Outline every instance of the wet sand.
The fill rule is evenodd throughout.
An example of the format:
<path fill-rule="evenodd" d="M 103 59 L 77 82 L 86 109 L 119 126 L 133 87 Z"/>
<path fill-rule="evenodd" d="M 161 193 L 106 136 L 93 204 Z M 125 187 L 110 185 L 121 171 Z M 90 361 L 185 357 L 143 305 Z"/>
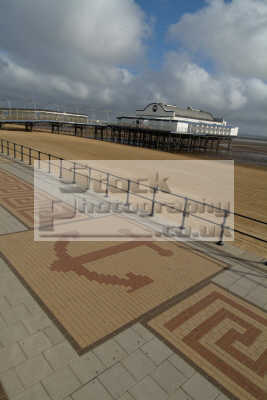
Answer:
<path fill-rule="evenodd" d="M 113 160 L 181 160 L 204 159 L 230 159 L 229 154 L 222 153 L 216 156 L 216 154 L 192 153 L 179 153 L 175 154 L 148 149 L 111 143 L 90 139 L 76 137 L 65 135 L 59 135 L 43 132 L 31 132 L 6 130 L 2 129 L 0 132 L 0 138 L 6 139 L 19 144 L 30 146 L 39 150 L 45 152 L 67 159 L 78 160 L 102 160 L 106 159 Z M 250 155 L 251 151 L 262 153 L 267 155 L 267 148 L 266 144 L 258 143 L 249 143 L 238 139 L 233 146 L 233 158 L 236 159 L 235 154 L 240 154 L 242 148 L 243 155 L 248 154 L 242 160 L 235 163 L 235 212 L 264 221 L 267 221 L 267 166 L 263 165 L 258 165 L 255 160 L 252 164 Z M 240 247 L 267 258 L 267 251 L 266 244 L 236 234 L 234 243 Z M 236 228 L 266 239 L 266 225 L 261 225 L 250 222 L 237 217 L 234 222 Z"/>

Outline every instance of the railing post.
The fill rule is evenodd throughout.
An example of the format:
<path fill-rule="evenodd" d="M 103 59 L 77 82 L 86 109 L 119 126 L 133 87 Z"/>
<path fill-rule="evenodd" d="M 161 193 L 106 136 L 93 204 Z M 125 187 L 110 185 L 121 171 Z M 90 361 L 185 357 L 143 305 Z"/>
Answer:
<path fill-rule="evenodd" d="M 183 211 L 182 222 L 180 228 L 181 230 L 185 229 L 185 221 L 187 214 L 188 198 L 185 198 L 185 202 Z"/>
<path fill-rule="evenodd" d="M 16 144 L 14 142 L 14 159 L 16 159 Z"/>
<path fill-rule="evenodd" d="M 72 183 L 75 184 L 76 182 L 76 164 L 74 161 L 73 166 L 73 179 Z"/>
<path fill-rule="evenodd" d="M 108 197 L 109 191 L 109 185 L 110 175 L 111 174 L 107 173 L 107 177 L 106 188 L 105 197 Z"/>
<path fill-rule="evenodd" d="M 91 180 L 91 169 L 89 166 L 88 171 L 88 190 L 90 190 Z"/>
<path fill-rule="evenodd" d="M 32 161 L 31 160 L 32 154 L 31 153 L 32 149 L 30 147 L 29 150 L 29 165 L 32 165 Z"/>
<path fill-rule="evenodd" d="M 24 146 L 22 144 L 21 146 L 21 161 L 23 162 L 24 158 L 23 155 L 24 157 L 23 150 L 24 150 Z"/>
<path fill-rule="evenodd" d="M 9 141 L 7 141 L 7 154 L 9 157 Z"/>
<path fill-rule="evenodd" d="M 59 169 L 60 173 L 59 174 L 59 178 L 62 178 L 62 174 L 63 176 L 62 171 L 62 163 L 63 159 L 61 157 L 60 160 L 60 171 Z"/>
<path fill-rule="evenodd" d="M 220 246 L 224 245 L 223 239 L 224 235 L 226 221 L 229 214 L 227 210 L 224 210 L 223 223 L 222 221 L 221 228 L 220 237 L 218 243 L 217 241 L 217 245 L 222 245 Z"/>
<path fill-rule="evenodd" d="M 51 154 L 48 154 L 48 172 L 50 175 L 51 171 Z"/>
<path fill-rule="evenodd" d="M 126 204 L 124 205 L 129 206 L 130 192 L 130 188 L 131 182 L 129 179 L 128 182 L 127 193 Z"/>
<path fill-rule="evenodd" d="M 156 187 L 153 187 L 153 192 L 152 205 L 151 212 L 150 216 L 152 217 L 154 216 L 155 204 L 156 195 L 158 190 L 158 189 L 157 185 Z"/>
<path fill-rule="evenodd" d="M 40 151 L 38 151 L 38 167 L 40 170 Z"/>
<path fill-rule="evenodd" d="M 1 139 L 1 153 L 3 153 L 3 139 Z"/>

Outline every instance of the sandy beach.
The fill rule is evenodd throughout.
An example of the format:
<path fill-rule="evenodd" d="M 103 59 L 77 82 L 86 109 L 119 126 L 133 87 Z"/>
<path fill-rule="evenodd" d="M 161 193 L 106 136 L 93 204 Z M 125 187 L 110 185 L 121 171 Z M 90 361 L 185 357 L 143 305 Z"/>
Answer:
<path fill-rule="evenodd" d="M 211 159 L 229 159 L 229 153 L 226 157 L 222 152 L 219 156 L 201 153 L 178 153 L 176 154 L 129 146 L 64 135 L 57 135 L 45 132 L 27 132 L 15 130 L 6 130 L 2 129 L 0 132 L 0 138 L 23 145 L 27 145 L 44 152 L 50 153 L 65 159 L 76 160 L 174 160 Z M 235 212 L 266 222 L 267 210 L 267 189 L 266 185 L 267 177 L 267 167 L 263 165 L 247 164 L 245 158 L 244 162 L 235 162 Z M 236 234 L 234 244 L 253 253 L 267 257 L 266 245 L 258 241 Z M 266 226 L 254 223 L 237 217 L 234 222 L 236 228 L 266 239 Z M 253 149 L 253 145 L 248 143 L 241 144 L 240 141 L 233 145 L 236 146 L 236 152 L 239 152 L 238 148 L 242 147 L 244 151 Z M 267 151 L 265 147 L 263 151 Z"/>

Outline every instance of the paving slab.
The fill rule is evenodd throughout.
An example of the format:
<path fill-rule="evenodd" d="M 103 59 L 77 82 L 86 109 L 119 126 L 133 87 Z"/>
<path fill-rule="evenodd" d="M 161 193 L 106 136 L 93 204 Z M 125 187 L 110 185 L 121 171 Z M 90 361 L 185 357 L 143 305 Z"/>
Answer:
<path fill-rule="evenodd" d="M 84 384 L 90 381 L 95 378 L 103 372 L 106 368 L 104 364 L 97 357 L 92 351 L 81 357 L 69 363 L 70 367 L 81 382 Z"/>
<path fill-rule="evenodd" d="M 1 327 L 0 328 L 0 341 L 4 347 L 14 344 L 19 341 L 25 339 L 29 336 L 29 333 L 26 328 L 22 322 L 18 322 L 10 326 Z"/>
<path fill-rule="evenodd" d="M 101 383 L 96 379 L 95 379 L 74 393 L 72 395 L 73 400 L 100 400 L 98 399 L 105 400 L 114 400 Z"/>
<path fill-rule="evenodd" d="M 165 344 L 157 338 L 155 338 L 141 347 L 142 351 L 157 365 L 158 365 L 163 361 L 167 359 L 172 354 L 173 354 L 172 350 Z"/>
<path fill-rule="evenodd" d="M 166 360 L 160 364 L 154 372 L 150 374 L 153 379 L 164 389 L 164 391 L 168 393 L 168 395 L 175 393 L 178 389 L 187 379 L 184 375 L 177 370 L 170 361 Z"/>
<path fill-rule="evenodd" d="M 134 330 L 143 338 L 145 342 L 152 340 L 154 337 L 154 335 L 145 327 L 141 324 L 139 323 L 137 323 L 133 325 L 132 328 Z"/>
<path fill-rule="evenodd" d="M 120 346 L 114 339 L 110 339 L 105 342 L 99 346 L 94 349 L 93 351 L 95 354 L 102 362 L 106 367 L 110 367 L 119 361 L 120 361 L 128 355 L 128 353 L 120 347 Z"/>
<path fill-rule="evenodd" d="M 218 396 L 220 394 L 219 390 L 206 379 L 202 376 L 200 374 L 196 374 L 188 380 L 182 387 L 185 392 L 195 399 L 215 400 Z"/>
<path fill-rule="evenodd" d="M 5 371 L 22 363 L 25 361 L 26 357 L 17 343 L 10 345 L 2 349 L 0 349 L 0 373 L 4 372 Z"/>
<path fill-rule="evenodd" d="M 135 380 L 124 367 L 119 363 L 118 363 L 107 370 L 100 375 L 98 379 L 104 386 L 113 397 L 117 399 L 121 396 L 137 383 Z"/>
<path fill-rule="evenodd" d="M 0 383 L 3 387 L 8 397 L 11 398 L 17 395 L 25 390 L 16 373 L 14 368 L 11 368 L 5 372 L 0 374 Z"/>
<path fill-rule="evenodd" d="M 19 378 L 25 387 L 26 388 L 35 384 L 39 382 L 46 377 L 52 373 L 53 373 L 53 370 L 43 356 L 44 355 L 39 355 L 23 362 L 18 366 L 16 368 L 16 372 Z"/>
<path fill-rule="evenodd" d="M 43 353 L 45 357 L 49 362 L 49 363 L 55 371 L 56 370 L 64 367 L 67 365 L 72 361 L 78 359 L 78 355 L 71 345 L 69 343 L 65 341 L 43 352 Z"/>
<path fill-rule="evenodd" d="M 146 355 L 144 353 L 142 350 L 139 349 L 133 353 L 126 358 L 122 360 L 122 363 L 136 380 L 139 381 L 152 372 L 156 367 L 155 363 Z"/>
<path fill-rule="evenodd" d="M 55 372 L 46 378 L 41 381 L 45 389 L 53 400 L 62 400 L 69 395 L 79 388 L 81 385 L 77 378 L 69 368 L 65 368 L 56 372 Z"/>
<path fill-rule="evenodd" d="M 176 354 L 172 354 L 168 359 L 185 377 L 190 378 L 196 373 L 194 368 L 180 356 Z"/>
<path fill-rule="evenodd" d="M 41 384 L 37 384 L 29 388 L 22 393 L 16 396 L 11 398 L 10 400 L 51 400 L 47 393 L 44 389 Z"/>
<path fill-rule="evenodd" d="M 133 395 L 133 397 L 137 400 L 166 400 L 168 397 L 167 393 L 150 377 L 148 376 L 128 391 Z"/>
<path fill-rule="evenodd" d="M 44 334 L 47 336 L 52 345 L 56 345 L 65 341 L 65 337 L 64 336 L 56 326 L 52 325 L 43 329 Z"/>
<path fill-rule="evenodd" d="M 35 334 L 27 337 L 20 341 L 19 343 L 22 349 L 28 358 L 30 358 L 40 353 L 41 353 L 51 347 L 51 343 L 44 333 L 40 332 L 39 332 Z"/>
<path fill-rule="evenodd" d="M 116 336 L 115 339 L 123 349 L 129 353 L 129 354 L 133 352 L 143 345 L 145 341 L 134 329 L 130 328 L 128 328 Z"/>

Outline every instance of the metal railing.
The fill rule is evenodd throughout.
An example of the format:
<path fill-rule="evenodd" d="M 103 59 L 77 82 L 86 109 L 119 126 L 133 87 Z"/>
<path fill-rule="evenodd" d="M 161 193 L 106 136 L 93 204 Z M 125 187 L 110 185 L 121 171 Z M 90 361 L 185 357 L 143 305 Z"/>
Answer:
<path fill-rule="evenodd" d="M 88 189 L 90 189 L 91 181 L 96 181 L 101 183 L 105 182 L 106 187 L 105 192 L 105 198 L 109 197 L 111 188 L 118 189 L 118 186 L 112 184 L 111 178 L 119 179 L 121 181 L 125 181 L 127 189 L 119 189 L 126 193 L 125 205 L 130 205 L 130 196 L 135 196 L 147 201 L 151 202 L 151 209 L 150 216 L 154 216 L 155 212 L 155 207 L 157 204 L 177 211 L 181 213 L 181 222 L 177 225 L 181 231 L 186 228 L 186 223 L 189 216 L 214 225 L 219 227 L 220 231 L 218 245 L 223 245 L 226 230 L 233 231 L 247 237 L 263 243 L 267 243 L 266 239 L 254 235 L 250 233 L 238 230 L 227 225 L 227 220 L 230 215 L 248 220 L 260 225 L 267 225 L 267 221 L 263 221 L 238 213 L 204 202 L 185 196 L 169 192 L 156 186 L 147 185 L 143 183 L 141 185 L 149 190 L 152 194 L 151 198 L 142 195 L 132 190 L 132 185 L 140 185 L 140 182 L 134 180 L 121 177 L 114 174 L 73 161 L 68 161 L 63 158 L 35 149 L 31 147 L 9 141 L 4 139 L 0 139 L 0 152 L 8 157 L 32 166 L 34 160 L 38 160 L 38 166 L 40 169 L 42 161 L 47 161 L 47 173 L 52 174 L 52 167 L 56 165 L 57 168 L 57 178 L 62 178 L 64 170 L 71 172 L 71 178 L 69 183 L 73 184 L 77 183 L 77 178 L 82 176 L 86 180 Z M 196 204 L 214 209 L 220 212 L 222 219 L 220 223 L 208 219 L 194 214 L 190 213 L 189 208 L 189 204 Z M 160 201 L 157 196 L 160 192 L 183 200 L 183 205 L 182 209 L 167 203 Z M 105 180 L 93 177 L 92 172 L 98 172 L 106 176 Z M 87 176 L 77 171 L 82 169 L 86 169 Z M 70 163 L 70 167 L 65 168 L 63 163 Z M 56 164 L 52 161 L 58 161 Z"/>

